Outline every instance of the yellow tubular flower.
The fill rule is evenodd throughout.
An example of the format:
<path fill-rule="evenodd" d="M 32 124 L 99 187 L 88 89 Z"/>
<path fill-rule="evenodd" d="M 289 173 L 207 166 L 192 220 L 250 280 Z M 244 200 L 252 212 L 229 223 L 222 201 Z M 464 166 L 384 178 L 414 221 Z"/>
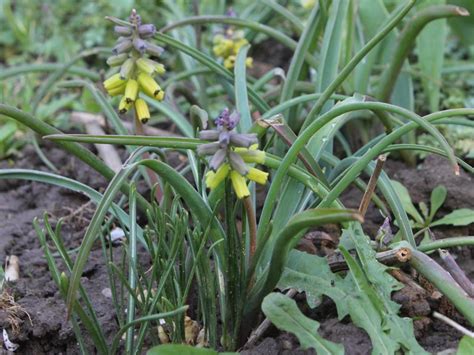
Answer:
<path fill-rule="evenodd" d="M 106 90 L 110 90 L 120 86 L 121 85 L 125 83 L 125 80 L 121 79 L 120 74 L 119 73 L 112 75 L 112 76 L 103 82 L 104 87 Z"/>
<path fill-rule="evenodd" d="M 254 144 L 247 149 L 247 148 L 239 147 L 235 148 L 234 151 L 241 156 L 246 163 L 251 163 L 264 164 L 266 155 L 265 151 L 258 150 L 258 145 Z"/>
<path fill-rule="evenodd" d="M 125 91 L 126 85 L 124 84 L 121 85 L 115 88 L 108 90 L 107 89 L 107 93 L 111 96 L 115 96 L 123 94 Z"/>
<path fill-rule="evenodd" d="M 224 60 L 224 67 L 230 70 L 234 68 L 235 62 L 236 57 L 233 55 L 229 56 Z"/>
<path fill-rule="evenodd" d="M 141 72 L 142 73 L 139 73 L 137 78 L 139 83 L 140 87 L 145 94 L 156 99 L 161 100 L 163 99 L 164 95 L 164 93 L 161 88 L 151 76 L 145 73 Z"/>
<path fill-rule="evenodd" d="M 127 82 L 124 95 L 127 102 L 127 103 L 131 103 L 135 101 L 137 97 L 138 93 L 138 83 L 136 80 L 130 79 Z"/>
<path fill-rule="evenodd" d="M 120 114 L 124 114 L 127 113 L 130 108 L 132 104 L 127 102 L 125 96 L 123 96 L 119 104 L 119 112 Z"/>
<path fill-rule="evenodd" d="M 206 186 L 212 190 L 219 186 L 222 181 L 228 176 L 230 169 L 230 168 L 229 164 L 223 164 L 218 168 L 216 172 L 210 171 L 206 174 Z"/>
<path fill-rule="evenodd" d="M 253 66 L 253 58 L 251 57 L 247 57 L 245 62 L 246 66 L 247 67 L 252 68 Z"/>
<path fill-rule="evenodd" d="M 249 169 L 248 174 L 245 176 L 249 179 L 258 183 L 262 185 L 266 184 L 266 183 L 268 179 L 268 173 L 262 171 L 258 169 L 252 167 L 250 168 Z"/>
<path fill-rule="evenodd" d="M 148 106 L 146 102 L 142 99 L 138 98 L 135 102 L 135 108 L 137 116 L 142 123 L 146 123 L 150 119 L 150 115 Z"/>
<path fill-rule="evenodd" d="M 155 63 L 154 66 L 154 68 L 157 74 L 159 75 L 163 75 L 166 71 L 166 70 L 163 64 L 159 63 Z"/>
<path fill-rule="evenodd" d="M 250 192 L 248 188 L 246 183 L 246 179 L 242 176 L 236 171 L 235 172 L 234 170 L 230 172 L 230 176 L 233 188 L 237 196 L 237 198 L 242 199 L 242 198 L 250 196 Z"/>
<path fill-rule="evenodd" d="M 142 72 L 151 75 L 154 73 L 155 69 L 153 65 L 151 60 L 148 60 L 144 58 L 139 58 L 136 62 L 138 69 Z"/>
<path fill-rule="evenodd" d="M 244 38 L 242 38 L 235 41 L 233 47 L 233 53 L 236 55 L 241 47 L 242 47 L 248 44 L 248 41 Z"/>

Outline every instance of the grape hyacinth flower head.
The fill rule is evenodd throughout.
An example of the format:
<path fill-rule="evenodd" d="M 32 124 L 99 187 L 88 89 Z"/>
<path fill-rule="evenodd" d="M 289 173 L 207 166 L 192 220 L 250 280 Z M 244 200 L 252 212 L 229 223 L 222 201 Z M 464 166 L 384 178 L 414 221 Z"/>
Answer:
<path fill-rule="evenodd" d="M 264 172 L 249 165 L 253 163 L 263 163 L 265 159 L 265 152 L 257 150 L 258 140 L 256 134 L 247 134 L 235 132 L 234 130 L 240 120 L 240 114 L 235 111 L 231 113 L 226 107 L 215 120 L 216 129 L 210 130 L 203 130 L 199 132 L 199 138 L 210 141 L 212 143 L 205 143 L 198 146 L 197 151 L 200 156 L 210 156 L 209 163 L 210 170 L 206 175 L 206 185 L 211 189 L 215 188 L 228 177 L 230 177 L 234 190 L 238 198 L 248 197 L 250 193 L 248 189 L 246 179 L 254 181 L 260 184 L 265 184 L 268 178 L 268 173 Z"/>
<path fill-rule="evenodd" d="M 165 94 L 158 83 L 153 78 L 157 75 L 163 75 L 165 71 L 164 65 L 146 56 L 160 57 L 164 49 L 149 41 L 153 37 L 156 32 L 156 27 L 152 24 L 142 24 L 142 19 L 134 8 L 129 17 L 128 22 L 110 17 L 107 18 L 115 23 L 114 32 L 119 36 L 115 45 L 112 50 L 113 55 L 107 59 L 107 64 L 112 67 L 118 67 L 118 73 L 113 75 L 103 82 L 104 86 L 109 95 L 114 96 L 124 95 L 119 104 L 119 112 L 123 114 L 127 113 L 133 107 L 137 118 L 141 123 L 146 123 L 150 117 L 149 110 L 147 104 L 141 97 L 145 95 L 162 102 L 164 98 Z"/>

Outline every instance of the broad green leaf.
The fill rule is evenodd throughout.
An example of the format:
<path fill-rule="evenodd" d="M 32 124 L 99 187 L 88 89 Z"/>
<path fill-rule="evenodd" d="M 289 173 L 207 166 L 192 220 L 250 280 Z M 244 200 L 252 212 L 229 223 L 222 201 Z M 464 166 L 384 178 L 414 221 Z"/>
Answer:
<path fill-rule="evenodd" d="M 317 332 L 319 327 L 319 323 L 303 315 L 294 300 L 280 293 L 271 293 L 263 299 L 262 309 L 267 318 L 280 329 L 295 334 L 301 345 L 304 349 L 312 348 L 316 350 L 317 354 L 344 354 L 344 347 L 340 344 L 336 344 L 322 338 Z"/>
<path fill-rule="evenodd" d="M 433 112 L 438 111 L 440 98 L 441 76 L 441 72 L 443 64 L 445 47 L 447 35 L 447 28 L 446 19 L 441 19 L 427 24 L 418 36 L 416 44 L 423 88 L 428 98 L 429 104 L 429 109 Z M 445 4 L 447 0 L 425 0 L 418 3 L 417 10 L 428 6 Z"/>
<path fill-rule="evenodd" d="M 415 220 L 415 221 L 419 223 L 423 223 L 423 219 L 422 217 L 413 204 L 409 193 L 406 187 L 399 182 L 395 180 L 391 180 L 392 184 L 398 195 L 401 201 L 403 206 L 408 214 L 412 216 Z"/>
<path fill-rule="evenodd" d="M 439 185 L 432 191 L 430 199 L 430 216 L 429 214 L 430 221 L 432 220 L 436 213 L 443 204 L 446 198 L 447 193 L 447 189 L 442 185 Z"/>
<path fill-rule="evenodd" d="M 474 354 L 474 338 L 466 335 L 461 339 L 456 355 L 469 355 Z"/>
<path fill-rule="evenodd" d="M 147 351 L 147 355 L 216 355 L 219 353 L 213 349 L 197 348 L 192 346 L 181 344 L 166 344 L 162 345 L 156 346 Z"/>
<path fill-rule="evenodd" d="M 465 226 L 474 223 L 474 210 L 465 208 L 459 209 L 454 211 L 440 219 L 432 223 L 431 226 L 447 225 L 460 226 Z"/>

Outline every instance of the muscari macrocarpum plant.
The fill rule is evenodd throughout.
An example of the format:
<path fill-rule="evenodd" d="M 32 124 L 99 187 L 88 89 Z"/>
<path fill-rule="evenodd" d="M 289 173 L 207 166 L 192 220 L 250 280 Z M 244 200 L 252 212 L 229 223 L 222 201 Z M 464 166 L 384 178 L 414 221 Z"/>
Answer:
<path fill-rule="evenodd" d="M 409 1 L 388 17 L 366 41 L 355 47 L 344 39 L 343 25 L 349 9 L 349 1 L 336 1 L 329 7 L 314 6 L 297 43 L 280 31 L 258 23 L 254 4 L 243 18 L 204 16 L 177 21 L 166 27 L 177 31 L 181 25 L 214 22 L 242 27 L 271 36 L 295 50 L 287 75 L 280 87 L 269 82 L 275 71 L 256 81 L 246 74 L 248 45 L 241 46 L 236 54 L 232 73 L 206 53 L 161 32 L 141 38 L 136 12 L 129 21 L 115 20 L 126 38 L 118 41 L 114 55 L 124 60 L 112 86 L 104 83 L 110 94 L 122 95 L 119 111 L 131 108 L 141 99 L 138 90 L 153 98 L 148 103 L 152 108 L 166 113 L 186 137 L 129 136 L 123 133 L 116 111 L 92 83 L 83 80 L 63 83 L 63 87 L 80 85 L 92 91 L 118 135 L 98 136 L 64 135 L 46 123 L 7 105 L 0 105 L 0 112 L 24 124 L 54 141 L 111 180 L 103 195 L 75 181 L 57 175 L 16 169 L 1 171 L 0 178 L 30 179 L 61 185 L 86 194 L 99 204 L 74 262 L 62 246 L 59 227 L 53 230 L 45 220 L 46 233 L 35 223 L 55 281 L 66 298 L 71 319 L 80 339 L 79 322 L 86 327 L 100 353 L 114 352 L 120 344 L 121 334 L 126 333 L 125 349 L 136 353 L 143 349 L 146 336 L 154 344 L 151 325 L 164 319 L 175 327 L 172 337 L 177 343 L 184 339 L 184 315 L 190 282 L 196 282 L 202 323 L 206 339 L 213 348 L 235 349 L 242 345 L 256 322 L 262 303 L 264 314 L 279 327 L 296 334 L 304 347 L 315 347 L 319 353 L 343 353 L 341 346 L 327 341 L 315 334 L 318 324 L 304 317 L 288 297 L 272 293 L 276 286 L 306 291 L 310 305 L 316 306 L 322 293 L 335 300 L 340 318 L 349 315 L 356 325 L 365 329 L 371 338 L 375 352 L 394 353 L 400 349 L 423 353 L 414 338 L 410 319 L 398 317 L 398 308 L 390 299 L 390 292 L 401 286 L 386 272 L 387 268 L 377 258 L 383 250 L 375 250 L 361 228 L 361 215 L 344 209 L 338 198 L 351 183 L 365 190 L 365 184 L 357 177 L 364 172 L 371 174 L 375 168 L 374 159 L 386 152 L 423 150 L 449 157 L 455 172 L 461 167 L 472 173 L 472 167 L 457 158 L 434 125 L 454 116 L 474 115 L 473 109 L 440 111 L 421 117 L 405 108 L 358 95 L 350 96 L 334 93 L 341 87 L 351 86 L 349 74 L 360 71 L 359 64 L 399 25 L 416 2 Z M 162 73 L 154 63 L 147 69 L 138 63 L 154 40 L 194 59 L 190 62 L 183 59 L 184 72 L 174 74 L 183 78 L 209 73 L 221 79 L 212 89 L 198 80 L 192 80 L 208 103 L 216 95 L 225 100 L 229 83 L 234 86 L 235 114 L 224 110 L 213 128 L 199 130 L 180 113 L 169 109 L 166 100 L 157 104 L 154 99 L 163 99 L 164 91 L 149 80 L 138 80 L 141 73 Z M 120 328 L 110 350 L 79 280 L 96 237 L 107 233 L 106 214 L 120 223 L 127 234 L 124 250 L 129 267 L 128 271 L 110 267 L 128 297 L 114 296 Z M 374 200 L 381 209 L 393 214 L 405 242 L 387 246 L 396 253 L 411 255 L 410 263 L 444 293 L 471 324 L 473 302 L 442 268 L 422 252 L 458 245 L 472 245 L 472 238 L 431 242 L 418 249 L 407 215 L 387 176 L 382 171 L 377 184 L 386 202 L 386 206 L 374 195 Z M 327 260 L 293 251 L 294 247 L 307 229 L 323 223 L 343 223 L 344 231 L 340 249 L 350 271 L 346 274 L 333 271 Z M 332 145 L 344 123 L 357 118 L 357 112 L 371 112 L 388 130 L 341 159 L 332 153 Z M 115 174 L 78 142 L 122 144 L 141 147 L 132 154 L 119 173 Z M 402 37 L 403 51 L 395 52 L 389 74 L 396 77 L 407 54 L 404 48 L 415 38 L 422 18 L 424 25 L 435 18 L 451 16 L 457 11 L 451 7 L 435 7 L 428 16 L 407 20 L 406 29 L 416 28 Z M 142 165 L 158 175 L 165 195 L 162 201 L 146 200 L 128 182 L 140 176 L 133 173 Z M 162 160 L 140 158 L 145 153 L 162 153 L 161 149 L 173 149 L 187 153 L 193 178 L 192 183 Z M 396 142 L 418 127 L 424 129 L 439 142 L 441 149 Z M 154 270 L 151 277 L 140 271 L 136 248 L 139 241 L 151 253 Z M 60 274 L 46 242 L 46 234 L 51 238 L 68 270 L 67 274 Z M 263 183 L 266 189 L 262 210 L 257 213 L 255 187 L 245 179 Z M 129 197 L 129 212 L 113 202 L 120 192 Z M 393 88 L 392 83 L 382 80 L 378 89 L 385 97 Z M 191 106 L 190 115 L 197 113 L 204 123 L 210 106 L 203 110 Z M 384 8 L 370 8 L 373 21 L 383 19 Z M 318 69 L 321 74 L 314 88 L 308 68 Z M 322 39 L 318 62 L 312 56 L 317 49 L 312 44 L 317 37 Z M 139 210 L 146 215 L 148 226 L 141 226 L 135 221 Z M 261 113 L 260 120 L 252 121 L 251 111 Z M 285 8 L 271 7 L 280 15 L 285 15 Z M 190 106 L 176 99 L 175 104 L 184 109 Z M 138 106 L 137 117 L 146 118 Z M 342 53 L 354 54 L 341 61 Z M 274 120 L 282 112 L 284 120 Z M 305 336 L 309 330 L 313 336 L 308 340 Z M 107 256 L 106 240 L 101 238 Z M 299 319 L 295 324 L 284 320 Z M 64 74 L 67 68 L 57 68 Z M 217 320 L 218 306 L 221 324 Z"/>

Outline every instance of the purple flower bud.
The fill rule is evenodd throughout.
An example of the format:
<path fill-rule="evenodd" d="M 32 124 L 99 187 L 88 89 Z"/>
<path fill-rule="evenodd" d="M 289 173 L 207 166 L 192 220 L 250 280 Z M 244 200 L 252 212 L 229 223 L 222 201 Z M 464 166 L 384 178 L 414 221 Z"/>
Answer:
<path fill-rule="evenodd" d="M 164 51 L 165 50 L 161 47 L 151 43 L 148 43 L 146 50 L 147 53 L 153 56 L 159 57 Z"/>
<path fill-rule="evenodd" d="M 147 47 L 147 42 L 138 37 L 135 37 L 133 40 L 133 44 L 134 48 L 142 54 L 144 53 Z"/>
<path fill-rule="evenodd" d="M 227 12 L 226 11 L 226 16 L 231 17 L 237 17 L 237 14 L 233 8 L 229 8 Z"/>
<path fill-rule="evenodd" d="M 132 34 L 132 28 L 125 26 L 115 26 L 114 28 L 114 32 L 119 35 L 126 36 L 128 36 Z"/>
<path fill-rule="evenodd" d="M 117 44 L 112 50 L 113 54 L 117 55 L 118 54 L 122 53 L 127 52 L 131 49 L 132 45 L 132 41 L 130 40 L 124 40 Z"/>
<path fill-rule="evenodd" d="M 219 137 L 220 132 L 216 130 L 203 130 L 199 132 L 199 138 L 205 140 L 217 140 Z"/>
<path fill-rule="evenodd" d="M 226 131 L 221 131 L 219 135 L 219 144 L 221 148 L 227 148 L 228 145 L 230 141 L 230 132 Z"/>
<path fill-rule="evenodd" d="M 248 168 L 243 159 L 237 153 L 231 152 L 229 154 L 229 162 L 233 170 L 237 171 L 240 175 L 245 176 L 248 172 Z"/>
<path fill-rule="evenodd" d="M 233 111 L 229 118 L 228 123 L 228 129 L 231 130 L 235 128 L 240 120 L 240 115 L 237 111 Z"/>
<path fill-rule="evenodd" d="M 141 38 L 149 38 L 153 36 L 156 32 L 156 27 L 152 24 L 145 24 L 138 27 L 138 32 Z"/>
<path fill-rule="evenodd" d="M 221 128 L 223 127 L 227 127 L 227 123 L 229 119 L 229 110 L 228 108 L 224 108 L 224 109 L 215 120 L 215 124 L 219 127 Z"/>
<path fill-rule="evenodd" d="M 224 149 L 219 149 L 213 156 L 209 163 L 212 170 L 216 171 L 223 163 L 226 157 L 227 153 L 228 152 Z"/>
<path fill-rule="evenodd" d="M 211 155 L 217 152 L 220 148 L 219 143 L 215 143 L 203 144 L 198 146 L 197 151 L 198 155 Z"/>
<path fill-rule="evenodd" d="M 241 134 L 233 132 L 231 132 L 230 135 L 230 141 L 234 146 L 247 148 L 254 144 L 258 143 L 258 140 L 256 134 Z"/>

